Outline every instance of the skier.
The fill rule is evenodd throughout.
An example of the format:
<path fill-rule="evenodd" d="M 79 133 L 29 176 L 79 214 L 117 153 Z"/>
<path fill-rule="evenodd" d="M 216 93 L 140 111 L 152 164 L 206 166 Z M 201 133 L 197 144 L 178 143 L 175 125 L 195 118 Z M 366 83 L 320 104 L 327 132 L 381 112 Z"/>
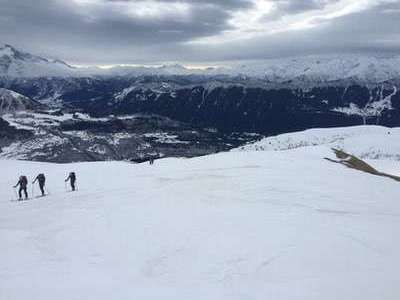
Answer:
<path fill-rule="evenodd" d="M 152 165 L 154 164 L 155 159 L 159 159 L 160 158 L 160 154 L 158 152 L 157 154 L 150 156 L 149 160 L 149 164 Z"/>
<path fill-rule="evenodd" d="M 65 181 L 66 183 L 69 179 L 70 183 L 71 186 L 73 192 L 74 190 L 75 192 L 75 188 L 76 176 L 74 172 L 70 172 L 68 177 Z"/>
<path fill-rule="evenodd" d="M 34 181 L 31 183 L 34 184 L 37 180 L 39 185 L 40 191 L 41 189 L 42 196 L 45 196 L 45 193 L 44 188 L 46 179 L 44 174 L 42 173 L 40 174 L 38 174 Z"/>
<path fill-rule="evenodd" d="M 23 175 L 22 174 L 19 178 L 19 181 L 17 183 L 14 187 L 15 188 L 19 186 L 19 199 L 17 200 L 22 200 L 22 191 L 24 191 L 25 196 L 25 200 L 28 199 L 27 187 L 28 183 L 27 177 Z"/>

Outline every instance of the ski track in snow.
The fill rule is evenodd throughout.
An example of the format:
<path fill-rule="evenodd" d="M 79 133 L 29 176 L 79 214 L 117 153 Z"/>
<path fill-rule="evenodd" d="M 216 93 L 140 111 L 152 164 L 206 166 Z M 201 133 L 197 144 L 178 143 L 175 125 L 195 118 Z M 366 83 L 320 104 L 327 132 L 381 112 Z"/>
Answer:
<path fill-rule="evenodd" d="M 238 151 L 191 159 L 165 159 L 156 161 L 155 165 L 114 162 L 59 164 L 1 160 L 0 199 L 0 299 L 195 299 L 398 299 L 400 295 L 398 279 L 400 243 L 395 239 L 400 233 L 400 185 L 395 181 L 344 168 L 322 159 L 333 156 L 328 146 L 316 146 L 282 151 Z M 10 201 L 14 194 L 11 188 L 22 171 L 30 180 L 39 172 L 45 172 L 50 196 L 20 202 Z M 77 173 L 78 192 L 66 192 L 63 179 L 70 170 Z M 373 160 L 374 166 L 394 170 L 399 166 L 395 161 Z"/>

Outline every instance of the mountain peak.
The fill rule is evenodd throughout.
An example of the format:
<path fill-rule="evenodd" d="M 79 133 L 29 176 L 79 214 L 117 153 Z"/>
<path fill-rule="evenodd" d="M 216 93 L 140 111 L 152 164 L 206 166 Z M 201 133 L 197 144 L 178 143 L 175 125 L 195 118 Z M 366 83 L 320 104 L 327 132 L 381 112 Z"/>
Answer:
<path fill-rule="evenodd" d="M 7 44 L 0 44 L 0 76 L 9 77 L 45 77 L 50 76 L 59 77 L 72 76 L 75 69 L 66 63 L 58 59 L 54 60 L 31 54 L 17 49 L 11 45 Z"/>
<path fill-rule="evenodd" d="M 15 48 L 9 44 L 1 43 L 0 44 L 0 49 L 8 49 L 6 48 L 11 49 L 13 49 L 14 51 Z"/>
<path fill-rule="evenodd" d="M 7 44 L 0 44 L 0 57 L 3 56 L 7 56 L 5 55 L 12 56 L 14 55 L 16 50 L 11 45 Z"/>

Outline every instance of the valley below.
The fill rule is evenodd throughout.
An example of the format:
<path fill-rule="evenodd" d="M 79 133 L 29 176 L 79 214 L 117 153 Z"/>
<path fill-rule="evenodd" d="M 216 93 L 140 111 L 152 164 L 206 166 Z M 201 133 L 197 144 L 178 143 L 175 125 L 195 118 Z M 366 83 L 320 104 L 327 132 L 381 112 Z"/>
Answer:
<path fill-rule="evenodd" d="M 115 67 L 107 70 L 96 68 L 74 68 L 65 63 L 35 56 L 6 45 L 0 47 L 0 157 L 51 162 L 65 162 L 119 160 L 142 162 L 151 158 L 172 157 L 191 157 L 226 151 L 258 140 L 263 137 L 315 128 L 323 128 L 362 125 L 400 126 L 400 74 L 397 67 L 400 63 L 400 57 L 346 56 L 322 56 L 263 61 L 234 66 L 227 68 L 189 69 L 179 65 L 168 65 L 157 67 Z"/>

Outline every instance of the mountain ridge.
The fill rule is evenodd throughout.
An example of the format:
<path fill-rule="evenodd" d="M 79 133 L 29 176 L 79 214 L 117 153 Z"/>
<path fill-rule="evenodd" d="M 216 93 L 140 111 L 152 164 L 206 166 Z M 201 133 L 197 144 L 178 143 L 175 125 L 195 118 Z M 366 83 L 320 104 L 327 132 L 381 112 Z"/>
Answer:
<path fill-rule="evenodd" d="M 55 58 L 54 60 L 35 55 L 19 50 L 8 44 L 0 45 L 0 76 L 7 77 L 42 77 L 73 76 L 75 68 L 63 61 Z"/>
<path fill-rule="evenodd" d="M 50 59 L 35 55 L 19 50 L 8 44 L 0 45 L 0 77 L 26 77 L 30 78 L 45 77 L 69 77 L 114 76 L 130 77 L 150 75 L 180 75 L 184 76 L 195 75 L 212 77 L 224 75 L 230 77 L 242 76 L 261 79 L 267 82 L 283 83 L 292 81 L 307 82 L 328 82 L 345 79 L 373 83 L 381 82 L 400 78 L 400 55 L 330 54 L 301 56 L 276 59 L 271 59 L 223 63 L 219 66 L 207 68 L 189 68 L 179 64 L 166 64 L 159 66 L 135 66 L 117 65 L 106 69 L 97 67 L 74 67 L 60 59 Z"/>
<path fill-rule="evenodd" d="M 0 116 L 6 114 L 15 113 L 19 111 L 33 110 L 43 107 L 42 104 L 14 91 L 2 88 L 0 88 Z"/>

